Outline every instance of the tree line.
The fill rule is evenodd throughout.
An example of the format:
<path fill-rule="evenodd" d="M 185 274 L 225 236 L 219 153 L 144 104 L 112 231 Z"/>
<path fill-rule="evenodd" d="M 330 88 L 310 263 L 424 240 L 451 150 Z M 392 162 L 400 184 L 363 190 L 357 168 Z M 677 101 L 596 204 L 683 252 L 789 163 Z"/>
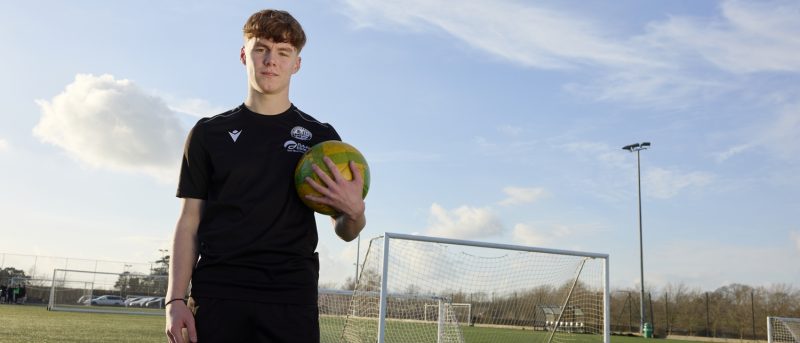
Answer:
<path fill-rule="evenodd" d="M 766 317 L 771 316 L 800 318 L 800 290 L 786 284 L 777 284 L 755 287 L 734 283 L 709 291 L 689 287 L 684 284 L 668 284 L 659 291 L 652 291 L 645 294 L 645 320 L 654 324 L 656 336 L 679 335 L 745 339 L 766 339 L 767 333 Z M 619 332 L 639 332 L 640 290 L 615 290 L 611 295 L 612 330 Z"/>

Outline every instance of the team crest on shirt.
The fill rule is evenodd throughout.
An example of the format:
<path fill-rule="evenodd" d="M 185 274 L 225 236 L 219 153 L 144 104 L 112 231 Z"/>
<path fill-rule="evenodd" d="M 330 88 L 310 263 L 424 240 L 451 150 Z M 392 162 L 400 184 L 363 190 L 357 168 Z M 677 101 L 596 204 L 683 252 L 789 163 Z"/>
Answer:
<path fill-rule="evenodd" d="M 310 147 L 301 143 L 297 142 L 293 140 L 289 140 L 284 143 L 284 147 L 285 147 L 287 152 L 291 152 L 304 153 L 309 150 L 310 150 Z"/>
<path fill-rule="evenodd" d="M 312 133 L 307 129 L 303 127 L 299 126 L 295 126 L 295 127 L 291 129 L 290 133 L 291 137 L 295 138 L 295 139 L 307 141 L 311 139 L 312 137 Z"/>

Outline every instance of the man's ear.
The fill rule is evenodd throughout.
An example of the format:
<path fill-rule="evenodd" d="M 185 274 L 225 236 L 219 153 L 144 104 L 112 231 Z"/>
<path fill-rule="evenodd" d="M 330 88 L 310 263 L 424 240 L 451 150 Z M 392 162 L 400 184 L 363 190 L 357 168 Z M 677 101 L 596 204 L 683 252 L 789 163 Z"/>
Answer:
<path fill-rule="evenodd" d="M 246 65 L 246 61 L 245 48 L 243 45 L 240 51 L 240 60 L 243 65 Z"/>
<path fill-rule="evenodd" d="M 301 57 L 299 56 L 298 55 L 296 63 L 294 67 L 293 74 L 298 72 L 301 66 Z"/>

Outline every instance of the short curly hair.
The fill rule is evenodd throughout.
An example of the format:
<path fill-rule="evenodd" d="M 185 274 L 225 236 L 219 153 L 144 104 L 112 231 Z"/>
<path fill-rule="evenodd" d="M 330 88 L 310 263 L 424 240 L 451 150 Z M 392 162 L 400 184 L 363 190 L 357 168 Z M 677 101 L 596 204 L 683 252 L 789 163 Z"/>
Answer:
<path fill-rule="evenodd" d="M 290 14 L 286 11 L 270 9 L 265 9 L 251 15 L 243 27 L 244 39 L 259 38 L 270 39 L 275 42 L 289 43 L 299 51 L 303 48 L 306 42 L 306 36 L 302 27 L 298 21 Z"/>

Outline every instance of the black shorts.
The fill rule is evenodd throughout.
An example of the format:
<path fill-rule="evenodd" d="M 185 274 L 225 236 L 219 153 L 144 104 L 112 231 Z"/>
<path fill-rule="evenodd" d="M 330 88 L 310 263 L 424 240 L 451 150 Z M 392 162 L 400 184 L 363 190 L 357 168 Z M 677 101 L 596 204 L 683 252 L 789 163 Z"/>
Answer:
<path fill-rule="evenodd" d="M 316 304 L 311 305 L 297 304 L 276 304 L 212 298 L 190 298 L 190 307 L 194 313 L 197 332 L 199 342 L 208 343 L 250 342 L 273 343 L 320 343 L 320 338 L 318 308 Z"/>

